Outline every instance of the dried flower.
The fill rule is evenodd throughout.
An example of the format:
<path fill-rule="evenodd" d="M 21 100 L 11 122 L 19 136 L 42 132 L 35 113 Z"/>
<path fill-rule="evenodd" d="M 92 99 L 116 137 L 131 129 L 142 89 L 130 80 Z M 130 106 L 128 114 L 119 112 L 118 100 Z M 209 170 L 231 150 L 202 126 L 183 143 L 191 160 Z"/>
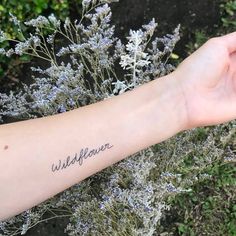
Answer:
<path fill-rule="evenodd" d="M 166 58 L 172 51 L 179 38 L 179 26 L 172 35 L 168 35 L 161 38 L 154 38 L 154 34 L 157 24 L 154 19 L 148 24 L 136 31 L 131 30 L 125 43 L 114 37 L 114 28 L 111 24 L 111 10 L 108 4 L 116 1 L 112 0 L 82 0 L 83 14 L 81 21 L 71 22 L 69 18 L 62 24 L 53 14 L 48 17 L 41 16 L 24 23 L 35 28 L 35 32 L 16 44 L 15 49 L 0 49 L 0 54 L 10 56 L 14 53 L 18 55 L 29 54 L 45 60 L 48 64 L 47 68 L 35 67 L 31 68 L 34 73 L 34 82 L 30 85 L 23 84 L 23 89 L 17 92 L 10 91 L 9 94 L 0 93 L 0 122 L 3 122 L 5 117 L 14 117 L 20 119 L 30 119 L 64 112 L 121 94 L 151 80 L 168 73 L 174 68 L 167 63 Z M 184 179 L 176 170 L 183 162 L 182 157 L 191 150 L 197 149 L 189 140 L 191 135 L 187 133 L 186 137 L 173 142 L 177 151 L 173 154 L 163 143 L 159 151 L 149 148 L 138 153 L 86 181 L 84 181 L 59 195 L 22 215 L 11 219 L 8 223 L 0 222 L 0 229 L 7 235 L 12 235 L 10 224 L 22 224 L 20 231 L 23 235 L 30 226 L 35 224 L 46 210 L 66 206 L 66 209 L 72 209 L 69 214 L 71 221 L 66 230 L 69 235 L 100 235 L 105 229 L 108 235 L 118 234 L 129 235 L 155 235 L 155 231 L 163 213 L 168 207 L 165 201 L 166 197 L 184 191 L 188 191 L 187 187 L 196 180 L 193 170 L 190 177 Z M 200 150 L 216 150 L 213 154 L 208 156 L 204 163 L 197 158 L 194 159 L 198 168 L 202 168 L 206 163 L 210 164 L 220 152 L 212 142 Z M 58 35 L 64 39 L 63 47 L 54 47 Z M 0 41 L 8 39 L 6 34 L 0 30 Z M 51 30 L 49 35 L 45 36 L 42 31 L 42 27 Z M 97 191 L 91 191 L 93 182 L 95 182 Z M 143 224 L 139 227 L 133 222 L 139 222 L 141 218 Z M 152 177 L 153 169 L 157 173 L 157 177 Z M 162 51 L 159 46 L 160 42 L 165 46 Z M 86 18 L 86 25 L 82 22 Z M 150 40 L 150 44 L 146 43 Z"/>

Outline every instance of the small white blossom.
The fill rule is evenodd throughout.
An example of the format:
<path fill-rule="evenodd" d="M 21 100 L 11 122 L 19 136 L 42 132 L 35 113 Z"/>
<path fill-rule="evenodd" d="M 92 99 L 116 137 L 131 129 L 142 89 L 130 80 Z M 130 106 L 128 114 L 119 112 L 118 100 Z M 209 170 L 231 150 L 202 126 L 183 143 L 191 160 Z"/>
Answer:
<path fill-rule="evenodd" d="M 6 50 L 2 48 L 0 48 L 0 55 L 6 55 Z"/>
<path fill-rule="evenodd" d="M 87 10 L 89 7 L 91 3 L 91 0 L 83 0 L 82 2 L 82 6 L 84 10 Z"/>
<path fill-rule="evenodd" d="M 29 21 L 23 22 L 26 23 L 24 24 L 28 26 L 32 26 L 38 28 L 39 28 L 47 26 L 51 25 L 50 24 L 49 20 L 45 17 L 44 16 L 40 16 L 35 19 L 33 19 Z"/>
<path fill-rule="evenodd" d="M 64 28 L 66 29 L 70 27 L 71 22 L 69 18 L 68 17 L 65 19 Z"/>
<path fill-rule="evenodd" d="M 143 68 L 145 68 L 150 64 L 149 57 L 148 53 L 144 52 L 144 48 L 142 44 L 143 40 L 143 36 L 144 34 L 141 30 L 135 31 L 131 30 L 130 32 L 130 36 L 128 38 L 129 42 L 127 43 L 126 48 L 127 54 L 123 55 L 121 55 L 120 65 L 121 65 L 123 69 L 130 70 L 132 73 L 132 82 L 134 87 L 136 87 L 138 83 L 137 75 L 141 72 Z"/>
<path fill-rule="evenodd" d="M 61 23 L 61 21 L 56 18 L 54 14 L 51 14 L 48 18 L 49 21 L 56 29 L 60 27 Z"/>
<path fill-rule="evenodd" d="M 153 43 L 147 44 L 147 38 L 152 36 L 157 25 L 153 19 L 148 25 L 143 26 L 142 30 L 131 31 L 126 43 L 114 37 L 114 28 L 111 24 L 111 10 L 107 3 L 116 2 L 113 0 L 83 0 L 84 13 L 86 18 L 86 24 L 79 21 L 71 22 L 69 18 L 65 21 L 65 29 L 61 30 L 61 22 L 52 14 L 48 18 L 41 16 L 25 23 L 36 28 L 34 33 L 24 41 L 16 44 L 15 53 L 21 55 L 30 49 L 30 53 L 34 53 L 35 46 L 41 57 L 46 54 L 47 64 L 42 67 L 36 66 L 31 68 L 34 73 L 33 82 L 30 86 L 25 84 L 20 92 L 12 91 L 7 94 L 0 93 L 0 122 L 3 122 L 5 117 L 10 117 L 22 119 L 28 119 L 51 115 L 64 112 L 121 94 L 151 80 L 154 73 L 158 75 L 166 73 L 171 67 L 160 59 L 172 50 L 178 37 L 178 33 L 161 38 L 153 39 Z M 128 231 L 136 235 L 155 235 L 155 231 L 163 213 L 168 208 L 164 200 L 170 194 L 175 194 L 183 190 L 182 186 L 183 180 L 179 181 L 180 176 L 168 169 L 162 174 L 156 179 L 151 179 L 152 171 L 158 169 L 162 160 L 168 159 L 168 166 L 174 166 L 177 162 L 171 163 L 177 159 L 180 163 L 181 156 L 178 151 L 174 154 L 163 148 L 156 155 L 152 148 L 148 148 L 117 164 L 115 170 L 111 169 L 104 175 L 99 176 L 104 181 L 84 181 L 54 198 L 31 211 L 17 225 L 22 223 L 21 232 L 25 233 L 30 225 L 34 225 L 40 217 L 41 213 L 48 209 L 54 209 L 65 206 L 71 211 L 71 218 L 74 223 L 68 224 L 67 231 L 72 235 L 99 235 L 106 230 L 107 235 L 120 234 L 128 234 L 122 229 L 128 227 Z M 40 31 L 40 27 L 49 27 L 55 30 L 45 37 L 48 44 L 45 44 Z M 0 228 L 5 231 L 16 223 L 8 221 L 8 225 L 0 224 Z M 11 48 L 8 52 L 0 48 L 0 53 L 10 55 L 15 51 Z M 158 48 L 159 42 L 166 44 L 166 48 L 163 52 Z M 58 35 L 60 40 L 66 36 L 62 44 L 56 45 Z M 92 193 L 92 182 L 96 183 L 96 194 Z M 114 229 L 114 211 L 116 221 L 118 222 L 116 231 Z M 143 221 L 139 228 L 132 222 Z M 187 144 L 181 144 L 181 148 L 186 148 Z M 0 30 L 0 38 L 4 36 Z M 94 11 L 88 11 L 94 6 Z M 33 212 L 38 213 L 34 217 Z M 193 178 L 188 181 L 193 182 Z M 179 142 L 183 142 L 182 138 Z"/>
<path fill-rule="evenodd" d="M 47 40 L 47 43 L 52 44 L 54 44 L 55 37 L 55 33 L 50 35 L 49 35 L 46 40 Z"/>
<path fill-rule="evenodd" d="M 128 88 L 128 87 L 125 82 L 126 81 L 122 81 L 118 80 L 117 81 L 112 83 L 112 85 L 115 85 L 115 87 L 113 91 L 114 95 L 115 94 L 119 92 L 119 94 L 121 94 L 125 92 Z"/>
<path fill-rule="evenodd" d="M 154 17 L 151 22 L 150 20 L 150 23 L 146 25 L 143 25 L 143 29 L 145 30 L 145 34 L 149 36 L 152 36 L 153 35 L 155 30 L 158 25 L 155 21 Z"/>
<path fill-rule="evenodd" d="M 15 53 L 13 49 L 8 49 L 10 50 L 6 51 L 5 55 L 8 57 L 10 57 Z M 1 51 L 0 53 L 1 55 Z M 0 50 L 1 50 L 1 49 L 0 48 Z"/>
<path fill-rule="evenodd" d="M 40 46 L 41 43 L 41 39 L 37 36 L 32 36 L 31 39 L 32 42 L 35 47 Z"/>
<path fill-rule="evenodd" d="M 0 31 L 0 42 L 2 42 L 8 40 L 8 37 L 6 33 L 1 30 Z"/>
<path fill-rule="evenodd" d="M 20 27 L 20 22 L 17 18 L 16 16 L 15 16 L 11 13 L 9 13 L 10 17 L 10 21 L 11 21 L 16 25 L 14 26 Z"/>
<path fill-rule="evenodd" d="M 29 51 L 29 49 L 31 45 L 31 40 L 26 40 L 26 41 L 18 43 L 15 48 L 15 53 L 18 55 L 23 55 L 28 49 Z"/>

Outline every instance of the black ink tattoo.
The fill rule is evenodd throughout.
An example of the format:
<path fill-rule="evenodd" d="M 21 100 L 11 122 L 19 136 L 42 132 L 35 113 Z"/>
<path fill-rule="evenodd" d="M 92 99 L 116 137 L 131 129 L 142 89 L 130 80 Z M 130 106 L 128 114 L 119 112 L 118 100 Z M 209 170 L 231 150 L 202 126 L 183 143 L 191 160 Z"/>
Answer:
<path fill-rule="evenodd" d="M 54 172 L 62 170 L 68 168 L 68 167 L 77 163 L 81 166 L 87 158 L 97 155 L 101 152 L 103 152 L 108 149 L 110 149 L 114 146 L 107 143 L 96 149 L 93 149 L 89 151 L 89 148 L 83 148 L 81 149 L 79 154 L 77 153 L 75 153 L 74 157 L 68 156 L 66 159 L 62 160 L 60 159 L 57 164 L 53 163 L 51 168 L 52 172 Z"/>

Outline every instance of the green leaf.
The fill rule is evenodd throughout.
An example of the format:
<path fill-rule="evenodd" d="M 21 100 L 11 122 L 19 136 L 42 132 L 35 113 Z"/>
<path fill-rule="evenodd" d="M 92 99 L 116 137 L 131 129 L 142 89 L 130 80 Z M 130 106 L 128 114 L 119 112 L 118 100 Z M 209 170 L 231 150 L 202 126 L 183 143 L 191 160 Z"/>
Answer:
<path fill-rule="evenodd" d="M 0 66 L 0 77 L 4 75 L 4 71 Z"/>
<path fill-rule="evenodd" d="M 183 224 L 179 224 L 178 229 L 179 233 L 185 233 L 187 230 L 187 226 Z"/>
<path fill-rule="evenodd" d="M 20 59 L 22 62 L 26 62 L 30 60 L 30 56 L 28 55 L 22 55 L 20 58 Z"/>

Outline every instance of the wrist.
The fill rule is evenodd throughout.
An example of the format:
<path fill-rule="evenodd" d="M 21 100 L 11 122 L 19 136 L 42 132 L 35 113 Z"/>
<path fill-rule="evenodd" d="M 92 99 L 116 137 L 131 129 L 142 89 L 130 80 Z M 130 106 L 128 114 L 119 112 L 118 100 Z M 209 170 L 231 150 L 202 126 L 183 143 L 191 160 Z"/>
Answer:
<path fill-rule="evenodd" d="M 166 76 L 157 79 L 153 81 L 155 85 L 156 91 L 156 114 L 157 120 L 163 117 L 161 122 L 165 125 L 166 129 L 169 129 L 168 136 L 172 136 L 180 132 L 188 129 L 188 115 L 185 97 L 184 92 L 181 85 L 180 79 L 177 74 L 177 73 L 173 72 Z"/>
<path fill-rule="evenodd" d="M 101 112 L 102 114 L 106 114 L 106 120 L 103 122 L 106 124 L 110 123 L 110 127 L 109 130 L 113 130 L 113 132 L 120 132 L 124 138 L 124 140 L 120 138 L 117 142 L 115 140 L 113 143 L 124 141 L 123 147 L 129 145 L 130 154 L 150 146 L 161 142 L 173 136 L 178 133 L 187 129 L 187 120 L 184 95 L 181 89 L 178 78 L 173 74 L 169 74 L 169 75 L 159 78 L 138 87 L 131 91 L 126 92 L 120 95 L 107 100 L 103 104 L 109 112 Z"/>

